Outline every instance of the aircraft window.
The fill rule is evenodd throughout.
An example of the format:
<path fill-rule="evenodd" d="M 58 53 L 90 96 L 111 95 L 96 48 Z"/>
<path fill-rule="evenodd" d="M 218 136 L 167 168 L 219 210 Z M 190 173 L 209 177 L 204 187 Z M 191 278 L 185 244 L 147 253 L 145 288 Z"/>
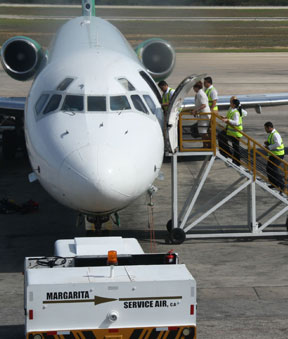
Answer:
<path fill-rule="evenodd" d="M 88 111 L 106 111 L 106 97 L 104 96 L 88 96 Z"/>
<path fill-rule="evenodd" d="M 126 96 L 111 96 L 110 99 L 110 108 L 112 111 L 116 111 L 118 110 L 122 111 L 123 110 L 127 110 L 131 109 L 131 107 Z"/>
<path fill-rule="evenodd" d="M 62 108 L 62 110 L 67 111 L 83 111 L 84 107 L 84 100 L 83 96 L 77 95 L 67 95 L 65 98 Z"/>
<path fill-rule="evenodd" d="M 50 94 L 42 94 L 38 100 L 35 107 L 36 111 L 37 114 L 41 114 L 40 113 L 44 107 L 44 106 L 46 103 L 48 99 L 49 95 Z"/>
<path fill-rule="evenodd" d="M 139 95 L 132 95 L 131 98 L 135 108 L 139 111 L 146 113 L 148 113 L 148 111 L 145 105 Z"/>
<path fill-rule="evenodd" d="M 135 87 L 125 78 L 119 78 L 118 80 L 123 86 L 126 90 L 130 91 L 134 91 L 135 89 Z"/>
<path fill-rule="evenodd" d="M 143 71 L 140 71 L 139 73 L 149 86 L 156 96 L 160 104 L 162 103 L 162 98 L 156 85 L 149 75 Z"/>
<path fill-rule="evenodd" d="M 68 87 L 74 80 L 73 78 L 67 78 L 65 79 L 58 85 L 57 90 L 62 91 L 66 90 Z"/>
<path fill-rule="evenodd" d="M 43 114 L 47 114 L 47 113 L 55 111 L 59 106 L 61 99 L 62 99 L 62 95 L 57 94 L 53 94 L 55 95 L 52 95 L 45 108 L 43 112 Z"/>
<path fill-rule="evenodd" d="M 148 95 L 143 95 L 144 98 L 148 106 L 153 114 L 157 113 L 156 112 L 156 106 L 154 102 L 150 96 Z"/>

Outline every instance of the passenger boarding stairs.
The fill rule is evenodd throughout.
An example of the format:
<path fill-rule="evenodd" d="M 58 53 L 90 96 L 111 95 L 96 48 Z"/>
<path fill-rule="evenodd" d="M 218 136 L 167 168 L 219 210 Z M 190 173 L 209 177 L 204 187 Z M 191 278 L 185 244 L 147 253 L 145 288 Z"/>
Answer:
<path fill-rule="evenodd" d="M 240 166 L 232 162 L 236 160 L 233 154 L 232 144 L 225 150 L 219 146 L 217 135 L 227 126 L 222 122 L 221 115 L 213 113 L 210 119 L 208 115 L 203 113 L 200 117 L 195 117 L 188 111 L 184 111 L 179 115 L 178 130 L 178 146 L 175 150 L 170 149 L 172 180 L 172 219 L 168 221 L 167 228 L 170 233 L 170 239 L 175 243 L 182 243 L 186 238 L 229 237 L 287 236 L 287 221 L 281 226 L 274 224 L 282 216 L 286 216 L 288 209 L 287 185 L 288 181 L 288 163 L 282 159 L 278 169 L 282 176 L 285 183 L 285 189 L 281 190 L 269 182 L 266 172 L 266 167 L 268 159 L 268 154 L 266 149 L 254 139 L 243 132 L 240 141 Z M 247 224 L 237 228 L 233 226 L 218 227 L 214 226 L 208 230 L 204 226 L 203 221 L 218 209 L 225 208 L 224 204 L 233 198 L 246 188 L 247 214 Z M 237 172 L 239 177 L 227 187 L 218 190 L 203 203 L 196 205 L 198 199 L 215 161 L 221 159 L 229 169 Z M 182 207 L 178 214 L 178 202 L 179 198 L 177 165 L 180 157 L 191 160 L 192 167 L 195 160 L 201 159 L 203 163 Z M 202 120 L 209 120 L 210 124 L 209 138 L 202 140 L 200 135 L 197 135 L 197 123 Z M 260 198 L 259 205 L 263 213 L 257 213 L 257 200 L 260 189 Z M 263 192 L 271 197 L 263 206 Z M 238 207 L 245 210 L 245 202 Z M 203 148 L 203 143 L 206 143 L 206 148 Z M 227 173 L 227 178 L 233 177 Z"/>

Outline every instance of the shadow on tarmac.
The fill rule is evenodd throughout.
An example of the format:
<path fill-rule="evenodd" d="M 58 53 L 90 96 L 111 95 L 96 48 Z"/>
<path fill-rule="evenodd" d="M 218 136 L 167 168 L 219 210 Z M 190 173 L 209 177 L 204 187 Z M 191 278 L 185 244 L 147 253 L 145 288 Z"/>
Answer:
<path fill-rule="evenodd" d="M 8 326 L 0 326 L 0 338 L 11 339 L 24 338 L 24 325 L 12 325 Z"/>

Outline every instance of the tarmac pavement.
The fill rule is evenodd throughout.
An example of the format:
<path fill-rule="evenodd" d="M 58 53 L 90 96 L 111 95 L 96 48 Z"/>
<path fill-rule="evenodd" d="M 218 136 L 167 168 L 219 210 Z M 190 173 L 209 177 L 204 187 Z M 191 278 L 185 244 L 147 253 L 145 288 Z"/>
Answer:
<path fill-rule="evenodd" d="M 186 240 L 182 245 L 174 245 L 167 243 L 166 223 L 171 217 L 171 175 L 169 159 L 165 159 L 162 169 L 164 180 L 156 180 L 155 185 L 159 188 L 154 198 L 154 227 L 157 241 L 151 244 L 148 226 L 148 200 L 146 196 L 142 196 L 120 214 L 122 228 L 108 227 L 111 235 L 120 235 L 137 238 L 147 253 L 153 249 L 159 252 L 166 252 L 172 248 L 179 253 L 180 261 L 185 263 L 197 282 L 198 303 L 197 314 L 198 339 L 230 339 L 251 338 L 255 339 L 288 338 L 288 238 L 252 239 L 216 239 Z M 24 338 L 23 290 L 23 262 L 25 256 L 51 255 L 53 251 L 53 244 L 56 239 L 67 239 L 85 235 L 83 227 L 76 227 L 77 213 L 62 206 L 52 199 L 37 182 L 30 184 L 27 177 L 31 170 L 28 160 L 20 154 L 11 162 L 0 161 L 0 198 L 5 197 L 13 198 L 19 204 L 31 199 L 40 203 L 39 211 L 31 214 L 0 214 L 1 233 L 0 238 L 0 338 L 11 339 Z M 176 68 L 168 81 L 174 88 L 185 76 L 193 73 L 207 73 L 213 77 L 219 94 L 231 94 L 288 92 L 288 54 L 282 53 L 248 54 L 178 54 Z M 288 107 L 264 109 L 260 116 L 250 109 L 244 123 L 244 130 L 262 143 L 267 138 L 263 126 L 265 121 L 270 120 L 274 123 L 287 145 L 288 136 L 287 121 Z M 246 192 L 244 192 L 202 222 L 201 227 L 222 229 L 225 225 L 237 227 L 247 223 L 247 209 Z M 223 162 L 219 160 L 215 163 L 201 194 L 199 205 L 239 176 L 233 169 L 227 168 Z M 201 161 L 186 161 L 179 162 L 179 205 L 181 206 L 201 166 Z M 0 70 L 1 95 L 21 96 L 27 93 L 30 84 L 13 81 Z M 259 198 L 257 206 L 259 213 L 271 206 L 272 198 L 259 189 Z M 275 224 L 285 224 L 286 215 L 275 221 Z"/>

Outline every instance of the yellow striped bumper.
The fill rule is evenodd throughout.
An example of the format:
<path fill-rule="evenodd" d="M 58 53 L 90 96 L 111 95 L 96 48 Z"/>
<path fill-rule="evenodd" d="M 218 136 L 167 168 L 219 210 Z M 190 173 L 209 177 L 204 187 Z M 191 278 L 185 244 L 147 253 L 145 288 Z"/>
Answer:
<path fill-rule="evenodd" d="M 177 326 L 173 327 L 131 328 L 109 329 L 79 330 L 53 331 L 40 332 L 36 332 L 28 333 L 26 338 L 29 339 L 196 339 L 196 326 Z"/>

